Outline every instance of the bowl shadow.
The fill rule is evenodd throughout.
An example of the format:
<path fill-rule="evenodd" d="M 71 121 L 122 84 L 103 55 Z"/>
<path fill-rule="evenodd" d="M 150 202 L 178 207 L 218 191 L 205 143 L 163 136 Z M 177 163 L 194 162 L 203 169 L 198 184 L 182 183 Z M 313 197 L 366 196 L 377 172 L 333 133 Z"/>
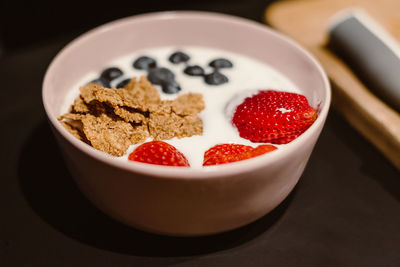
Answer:
<path fill-rule="evenodd" d="M 199 237 L 173 237 L 154 234 L 135 229 L 118 222 L 106 215 L 89 202 L 76 186 L 64 162 L 55 139 L 47 122 L 43 120 L 29 136 L 22 149 L 18 164 L 20 188 L 25 198 L 33 210 L 49 225 L 69 237 L 94 247 L 114 252 L 142 256 L 152 256 L 165 257 L 198 255 L 215 252 L 232 248 L 242 245 L 247 242 L 266 232 L 276 224 L 285 212 L 292 200 L 296 190 L 291 193 L 280 205 L 267 215 L 248 225 L 231 231 L 219 234 Z"/>

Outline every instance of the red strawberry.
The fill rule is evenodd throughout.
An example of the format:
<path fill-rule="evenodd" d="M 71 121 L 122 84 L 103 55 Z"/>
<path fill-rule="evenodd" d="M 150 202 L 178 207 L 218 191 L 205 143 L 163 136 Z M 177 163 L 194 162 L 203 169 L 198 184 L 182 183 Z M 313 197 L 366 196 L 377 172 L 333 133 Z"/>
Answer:
<path fill-rule="evenodd" d="M 247 159 L 255 157 L 269 152 L 278 148 L 271 145 L 259 145 L 258 147 L 254 148 L 250 146 L 243 145 L 237 144 L 219 144 L 207 150 L 204 154 L 203 166 L 215 165 L 228 163 Z"/>
<path fill-rule="evenodd" d="M 317 117 L 317 111 L 309 105 L 307 99 L 302 95 L 294 93 L 268 90 L 262 91 L 251 97 L 246 98 L 236 109 L 232 121 L 239 131 L 240 136 L 253 142 L 267 142 L 275 144 L 285 144 L 290 142 L 299 136 L 313 124 Z"/>
<path fill-rule="evenodd" d="M 188 162 L 184 155 L 173 146 L 165 142 L 161 141 L 153 141 L 144 143 L 137 147 L 127 158 L 132 161 L 136 161 L 151 164 L 171 166 L 183 166 L 190 167 Z"/>

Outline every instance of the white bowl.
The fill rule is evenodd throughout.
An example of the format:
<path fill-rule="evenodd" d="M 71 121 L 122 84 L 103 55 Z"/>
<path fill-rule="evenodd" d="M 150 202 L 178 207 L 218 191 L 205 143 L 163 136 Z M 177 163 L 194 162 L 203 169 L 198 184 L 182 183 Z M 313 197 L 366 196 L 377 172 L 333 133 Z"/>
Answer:
<path fill-rule="evenodd" d="M 325 122 L 330 104 L 331 92 L 327 77 L 320 65 L 306 50 L 288 38 L 264 25 L 244 19 L 221 14 L 202 12 L 179 11 L 146 14 L 122 19 L 101 26 L 84 34 L 65 47 L 53 60 L 46 73 L 43 84 L 43 102 L 47 115 L 68 167 L 82 192 L 100 209 L 114 218 L 128 225 L 150 232 L 169 235 L 190 236 L 212 234 L 230 230 L 247 224 L 267 214 L 286 198 L 298 181 L 304 169 Z M 257 59 L 268 64 L 282 73 L 294 83 L 308 99 L 311 105 L 318 108 L 318 118 L 310 128 L 286 147 L 258 157 L 244 161 L 200 169 L 169 167 L 122 161 L 89 146 L 74 137 L 62 127 L 57 118 L 61 113 L 61 107 L 67 94 L 73 85 L 86 73 L 105 65 L 113 59 L 142 48 L 168 45 L 184 46 L 188 45 L 205 46 L 240 53 Z"/>

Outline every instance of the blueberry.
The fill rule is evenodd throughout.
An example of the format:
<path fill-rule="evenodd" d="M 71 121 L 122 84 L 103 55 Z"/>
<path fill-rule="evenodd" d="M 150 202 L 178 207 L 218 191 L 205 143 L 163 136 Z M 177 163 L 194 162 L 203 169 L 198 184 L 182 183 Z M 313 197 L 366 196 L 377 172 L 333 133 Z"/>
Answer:
<path fill-rule="evenodd" d="M 210 62 L 209 65 L 210 66 L 217 69 L 224 68 L 232 68 L 233 66 L 233 64 L 228 60 L 223 58 L 219 58 Z"/>
<path fill-rule="evenodd" d="M 157 68 L 149 69 L 148 74 L 148 76 L 147 76 L 150 82 L 154 84 L 161 85 L 162 83 L 163 82 L 174 81 L 175 76 L 169 69 L 161 67 L 162 68 Z"/>
<path fill-rule="evenodd" d="M 96 83 L 104 87 L 109 88 L 111 87 L 110 82 L 107 80 L 101 77 L 96 79 L 91 81 L 91 83 Z"/>
<path fill-rule="evenodd" d="M 187 62 L 190 58 L 188 55 L 180 51 L 177 51 L 170 55 L 169 60 L 171 63 L 176 64 L 183 62 Z"/>
<path fill-rule="evenodd" d="M 101 79 L 105 80 L 109 82 L 123 75 L 123 71 L 120 69 L 116 67 L 111 67 L 103 70 L 100 76 L 100 80 Z"/>
<path fill-rule="evenodd" d="M 181 90 L 180 86 L 176 81 L 172 80 L 173 81 L 164 81 L 161 83 L 162 91 L 167 94 L 173 94 L 177 93 Z"/>
<path fill-rule="evenodd" d="M 116 86 L 117 89 L 123 88 L 129 83 L 131 79 L 127 78 L 128 79 L 125 79 L 118 83 Z"/>
<path fill-rule="evenodd" d="M 137 69 L 147 70 L 151 68 L 155 68 L 157 65 L 156 60 L 147 56 L 142 56 L 138 58 L 133 62 L 133 66 L 136 70 Z"/>
<path fill-rule="evenodd" d="M 197 65 L 192 65 L 194 66 L 188 66 L 184 69 L 184 73 L 185 73 L 191 76 L 203 76 L 204 74 L 204 69 Z"/>
<path fill-rule="evenodd" d="M 212 85 L 220 85 L 225 83 L 228 82 L 228 78 L 224 75 L 221 73 L 217 71 L 215 71 L 211 73 L 204 76 L 204 79 L 207 84 Z"/>

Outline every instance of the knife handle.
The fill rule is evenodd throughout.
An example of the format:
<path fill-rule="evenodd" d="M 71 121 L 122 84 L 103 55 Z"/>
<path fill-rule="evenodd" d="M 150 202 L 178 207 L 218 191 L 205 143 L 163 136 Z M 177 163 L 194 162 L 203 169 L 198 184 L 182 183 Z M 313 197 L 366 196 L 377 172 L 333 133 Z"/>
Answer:
<path fill-rule="evenodd" d="M 355 11 L 344 12 L 333 17 L 328 31 L 329 35 L 328 47 L 332 50 L 349 65 L 364 84 L 374 93 L 390 106 L 400 113 L 400 47 L 395 39 L 375 21 L 363 11 L 359 10 Z"/>

